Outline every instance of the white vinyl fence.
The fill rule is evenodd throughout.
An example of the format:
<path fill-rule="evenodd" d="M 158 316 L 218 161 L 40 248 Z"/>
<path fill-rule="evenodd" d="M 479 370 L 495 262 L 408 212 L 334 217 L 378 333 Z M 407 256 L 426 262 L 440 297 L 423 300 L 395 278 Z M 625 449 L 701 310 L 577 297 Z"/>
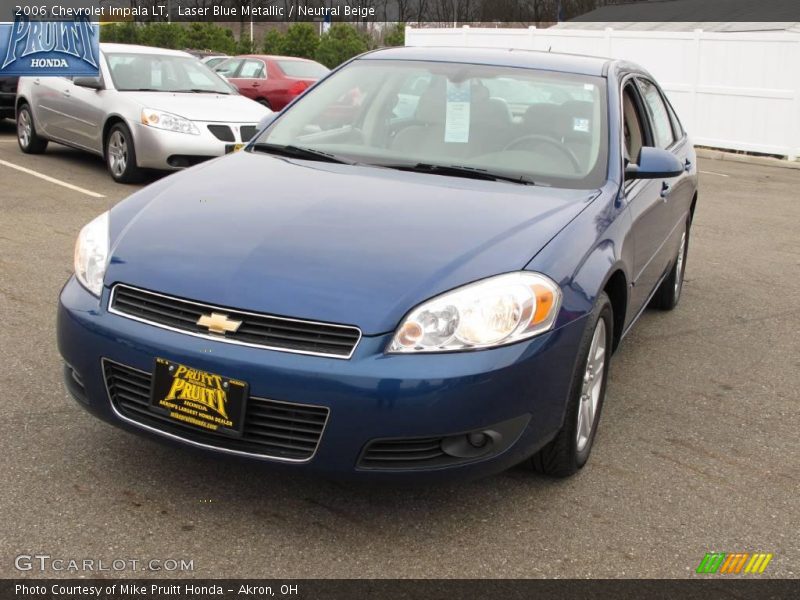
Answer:
<path fill-rule="evenodd" d="M 626 59 L 640 64 L 650 71 L 661 85 L 696 144 L 718 148 L 779 155 L 795 161 L 800 155 L 800 33 L 780 31 L 762 32 L 674 32 L 656 31 L 513 28 L 406 28 L 406 46 L 457 46 L 510 48 L 575 53 Z"/>

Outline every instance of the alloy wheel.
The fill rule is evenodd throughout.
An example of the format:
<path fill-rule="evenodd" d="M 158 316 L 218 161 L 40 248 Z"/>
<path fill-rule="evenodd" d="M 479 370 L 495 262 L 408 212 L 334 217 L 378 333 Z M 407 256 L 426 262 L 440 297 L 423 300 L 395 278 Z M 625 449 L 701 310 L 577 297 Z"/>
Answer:
<path fill-rule="evenodd" d="M 676 273 L 673 293 L 676 301 L 680 295 L 683 281 L 684 264 L 686 249 L 686 231 L 682 235 L 679 251 L 676 261 Z"/>
<path fill-rule="evenodd" d="M 605 319 L 600 318 L 595 328 L 590 347 L 583 379 L 577 418 L 576 439 L 578 452 L 583 451 L 591 438 L 601 397 L 606 359 L 607 340 Z"/>
<path fill-rule="evenodd" d="M 23 109 L 19 114 L 18 118 L 17 129 L 19 141 L 23 148 L 28 148 L 32 134 L 32 129 L 30 116 L 27 110 Z"/>
<path fill-rule="evenodd" d="M 108 147 L 108 154 L 109 166 L 112 172 L 116 177 L 120 177 L 125 171 L 127 166 L 128 154 L 127 144 L 123 135 L 119 130 L 115 130 L 112 134 L 109 140 Z"/>

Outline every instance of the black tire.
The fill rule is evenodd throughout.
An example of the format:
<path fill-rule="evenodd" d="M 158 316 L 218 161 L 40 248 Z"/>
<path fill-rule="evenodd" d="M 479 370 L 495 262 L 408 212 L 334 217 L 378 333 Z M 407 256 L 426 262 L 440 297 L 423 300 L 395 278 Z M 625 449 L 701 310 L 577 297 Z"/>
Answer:
<path fill-rule="evenodd" d="M 136 183 L 142 180 L 144 171 L 137 166 L 136 153 L 132 136 L 127 126 L 121 122 L 113 125 L 108 132 L 104 145 L 107 169 L 114 180 L 119 183 Z"/>
<path fill-rule="evenodd" d="M 691 222 L 687 220 L 682 238 L 681 245 L 673 261 L 673 264 L 669 274 L 662 282 L 651 300 L 650 306 L 657 309 L 665 311 L 673 310 L 678 304 L 681 296 L 688 253 L 690 228 Z"/>
<path fill-rule="evenodd" d="M 270 110 L 273 110 L 271 105 L 269 101 L 267 99 L 263 98 L 258 98 L 257 102 L 265 107 Z"/>
<path fill-rule="evenodd" d="M 23 103 L 18 109 L 16 119 L 18 144 L 22 152 L 28 154 L 39 154 L 44 153 L 48 145 L 48 140 L 41 137 L 37 134 L 31 110 L 27 103 Z"/>
<path fill-rule="evenodd" d="M 613 339 L 613 312 L 610 298 L 602 291 L 588 320 L 579 347 L 575 370 L 572 380 L 564 422 L 556 437 L 531 458 L 531 465 L 535 471 L 554 477 L 566 477 L 574 474 L 586 464 L 594 442 L 605 397 Z M 579 448 L 578 435 L 579 411 L 581 407 L 584 379 L 594 336 L 599 327 L 601 319 L 605 328 L 605 338 L 604 359 L 597 403 L 593 416 L 591 428 L 583 447 Z M 601 330 L 598 339 L 602 338 Z"/>

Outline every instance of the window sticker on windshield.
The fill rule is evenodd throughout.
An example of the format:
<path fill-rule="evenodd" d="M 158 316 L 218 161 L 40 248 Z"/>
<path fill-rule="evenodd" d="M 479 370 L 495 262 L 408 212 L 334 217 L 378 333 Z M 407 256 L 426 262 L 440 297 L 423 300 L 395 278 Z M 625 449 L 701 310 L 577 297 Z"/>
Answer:
<path fill-rule="evenodd" d="M 445 131 L 444 141 L 447 143 L 467 143 L 469 139 L 470 113 L 470 85 L 468 81 L 463 82 L 459 84 L 447 81 L 447 97 Z"/>
<path fill-rule="evenodd" d="M 573 119 L 573 130 L 577 132 L 589 132 L 590 128 L 590 120 L 585 118 L 577 118 L 577 117 Z"/>

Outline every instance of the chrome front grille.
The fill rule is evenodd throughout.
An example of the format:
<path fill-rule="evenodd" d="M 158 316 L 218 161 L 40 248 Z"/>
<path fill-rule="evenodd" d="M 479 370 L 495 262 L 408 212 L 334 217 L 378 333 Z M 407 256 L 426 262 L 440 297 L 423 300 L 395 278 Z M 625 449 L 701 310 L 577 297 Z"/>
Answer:
<path fill-rule="evenodd" d="M 110 312 L 162 327 L 221 341 L 283 351 L 347 359 L 352 355 L 361 337 L 361 332 L 357 327 L 300 320 L 248 312 L 186 300 L 119 284 L 113 287 L 109 305 Z M 236 331 L 224 334 L 213 334 L 196 323 L 202 316 L 213 313 L 223 313 L 230 319 L 242 322 Z"/>

